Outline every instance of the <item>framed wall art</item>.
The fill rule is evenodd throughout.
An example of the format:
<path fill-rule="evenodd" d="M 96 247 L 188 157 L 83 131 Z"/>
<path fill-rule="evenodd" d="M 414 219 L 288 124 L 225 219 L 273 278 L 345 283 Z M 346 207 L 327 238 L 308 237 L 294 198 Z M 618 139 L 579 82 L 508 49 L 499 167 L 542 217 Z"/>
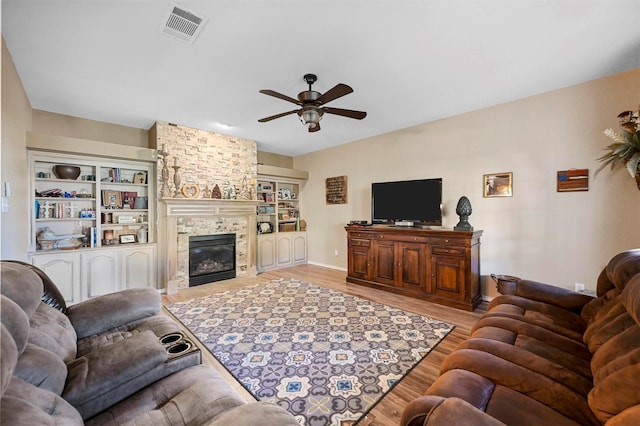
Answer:
<path fill-rule="evenodd" d="M 505 172 L 501 173 L 483 174 L 483 196 L 487 198 L 492 197 L 513 197 L 513 172 Z"/>

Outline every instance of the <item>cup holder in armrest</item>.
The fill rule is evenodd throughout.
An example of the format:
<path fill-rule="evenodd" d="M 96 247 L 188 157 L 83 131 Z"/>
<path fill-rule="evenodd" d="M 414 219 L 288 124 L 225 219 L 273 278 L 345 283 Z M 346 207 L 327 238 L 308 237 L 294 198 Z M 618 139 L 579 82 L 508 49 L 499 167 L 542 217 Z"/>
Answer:
<path fill-rule="evenodd" d="M 189 355 L 193 353 L 200 353 L 200 349 L 188 339 L 180 332 L 174 332 L 161 337 L 159 340 L 164 346 L 167 352 L 169 361 L 178 358 Z"/>
<path fill-rule="evenodd" d="M 191 342 L 183 340 L 179 342 L 168 347 L 167 346 L 167 351 L 171 357 L 172 354 L 173 356 L 181 354 L 187 352 L 192 346 Z"/>
<path fill-rule="evenodd" d="M 171 333 L 164 336 L 160 338 L 160 342 L 165 345 L 174 343 L 184 338 L 184 334 L 177 332 L 173 333 Z"/>

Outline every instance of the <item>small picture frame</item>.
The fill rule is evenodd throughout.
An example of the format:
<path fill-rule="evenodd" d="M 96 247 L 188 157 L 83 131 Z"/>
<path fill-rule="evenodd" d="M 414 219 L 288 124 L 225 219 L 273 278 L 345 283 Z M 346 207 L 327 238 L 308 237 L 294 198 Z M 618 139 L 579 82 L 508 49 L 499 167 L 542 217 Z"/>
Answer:
<path fill-rule="evenodd" d="M 146 184 L 147 182 L 147 173 L 142 171 L 140 172 L 135 173 L 133 183 L 138 184 Z"/>
<path fill-rule="evenodd" d="M 264 193 L 260 193 L 258 194 L 257 195 L 257 200 L 262 202 L 266 202 L 265 195 Z"/>
<path fill-rule="evenodd" d="M 290 189 L 281 189 L 279 195 L 280 199 L 285 200 L 290 200 L 291 198 L 291 193 Z"/>
<path fill-rule="evenodd" d="M 271 223 L 269 222 L 259 222 L 257 226 L 258 228 L 257 230 L 258 234 L 263 234 L 272 233 L 273 231 L 273 227 Z"/>
<path fill-rule="evenodd" d="M 269 203 L 273 203 L 274 201 L 273 193 L 266 193 L 268 194 L 263 194 L 266 196 L 265 201 Z"/>
<path fill-rule="evenodd" d="M 267 184 L 263 183 L 259 189 L 259 190 L 267 192 L 272 191 L 273 191 L 273 186 L 271 184 Z"/>
<path fill-rule="evenodd" d="M 111 208 L 122 208 L 122 202 L 121 193 L 118 191 L 102 190 L 102 202 L 103 206 Z"/>
<path fill-rule="evenodd" d="M 266 206 L 258 206 L 257 209 L 257 214 L 267 214 L 267 211 Z"/>
<path fill-rule="evenodd" d="M 288 212 L 283 212 L 285 213 L 279 213 L 279 219 L 282 220 L 289 220 L 290 218 L 290 216 Z"/>
<path fill-rule="evenodd" d="M 269 214 L 275 214 L 275 206 L 266 206 L 266 213 Z"/>
<path fill-rule="evenodd" d="M 119 236 L 119 240 L 120 244 L 124 244 L 135 243 L 137 242 L 137 236 L 134 234 L 124 234 Z"/>
<path fill-rule="evenodd" d="M 513 172 L 505 172 L 501 173 L 483 174 L 483 197 L 487 198 L 498 197 L 513 197 Z"/>

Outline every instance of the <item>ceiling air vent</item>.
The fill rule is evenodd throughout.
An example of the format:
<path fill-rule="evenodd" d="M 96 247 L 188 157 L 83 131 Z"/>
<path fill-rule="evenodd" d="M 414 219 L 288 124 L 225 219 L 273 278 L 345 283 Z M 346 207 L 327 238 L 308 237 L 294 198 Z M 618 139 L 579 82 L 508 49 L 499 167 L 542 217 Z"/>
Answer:
<path fill-rule="evenodd" d="M 160 32 L 175 38 L 186 42 L 192 44 L 207 22 L 208 18 L 196 15 L 193 11 L 188 10 L 172 2 L 164 17 L 160 28 Z"/>

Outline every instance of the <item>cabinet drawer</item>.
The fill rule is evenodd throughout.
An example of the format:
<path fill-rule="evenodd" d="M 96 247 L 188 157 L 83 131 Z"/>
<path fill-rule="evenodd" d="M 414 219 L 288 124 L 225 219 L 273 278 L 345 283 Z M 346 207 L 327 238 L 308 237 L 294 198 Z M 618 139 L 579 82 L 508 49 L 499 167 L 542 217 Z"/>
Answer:
<path fill-rule="evenodd" d="M 367 247 L 371 247 L 370 246 L 371 241 L 367 239 L 359 239 L 351 238 L 350 242 L 351 246 Z"/>
<path fill-rule="evenodd" d="M 437 246 L 450 247 L 454 246 L 459 247 L 465 247 L 465 240 L 457 238 L 431 238 L 430 240 L 432 245 Z"/>
<path fill-rule="evenodd" d="M 463 256 L 465 253 L 465 248 L 461 247 L 450 247 L 432 246 L 432 254 L 435 255 L 444 255 Z"/>
<path fill-rule="evenodd" d="M 373 238 L 373 235 L 369 233 L 359 232 L 351 232 L 350 231 L 349 236 L 352 240 L 355 238 L 369 238 L 369 239 Z"/>
<path fill-rule="evenodd" d="M 390 234 L 388 235 L 381 234 L 377 235 L 377 240 L 383 240 L 394 241 L 407 242 L 426 243 L 429 241 L 428 237 L 418 236 L 406 235 Z"/>

